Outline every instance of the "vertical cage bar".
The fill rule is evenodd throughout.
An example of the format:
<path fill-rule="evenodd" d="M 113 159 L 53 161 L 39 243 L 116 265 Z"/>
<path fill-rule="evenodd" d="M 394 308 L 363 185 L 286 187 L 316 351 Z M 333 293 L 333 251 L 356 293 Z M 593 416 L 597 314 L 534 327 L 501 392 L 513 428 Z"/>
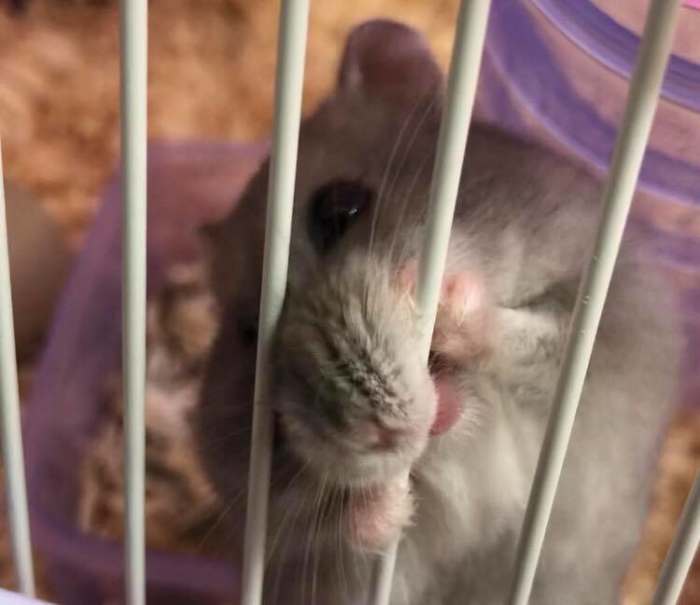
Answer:
<path fill-rule="evenodd" d="M 33 596 L 35 591 L 27 503 L 20 415 L 11 289 L 11 283 L 2 162 L 2 151 L 0 147 L 0 396 L 2 427 L 2 446 L 5 469 L 7 496 L 7 507 L 13 557 L 19 588 L 26 595 Z"/>
<path fill-rule="evenodd" d="M 241 605 L 260 605 L 263 594 L 264 563 L 273 433 L 272 412 L 266 399 L 267 388 L 266 379 L 269 375 L 269 357 L 271 342 L 281 311 L 286 289 L 297 156 L 302 101 L 304 66 L 309 9 L 309 0 L 284 0 L 281 7 L 277 59 L 274 130 L 270 169 L 257 355 L 251 454 L 249 471 Z"/>
<path fill-rule="evenodd" d="M 490 7 L 490 0 L 463 0 L 460 6 L 448 80 L 445 112 L 442 119 L 433 174 L 425 237 L 419 267 L 416 300 L 419 317 L 419 328 L 423 337 L 423 354 L 427 364 L 439 300 L 462 169 L 477 85 Z M 376 605 L 385 605 L 389 603 L 399 541 L 397 539 L 382 557 L 374 571 L 371 588 L 371 604 Z"/>
<path fill-rule="evenodd" d="M 28 596 L 23 596 L 17 593 L 0 589 L 0 602 L 3 605 L 52 605 L 46 602 L 38 600 Z"/>
<path fill-rule="evenodd" d="M 628 100 L 603 197 L 602 215 L 592 256 L 581 284 L 567 347 L 562 366 L 525 516 L 517 553 L 515 571 L 508 603 L 512 605 L 526 605 L 529 599 L 545 534 L 594 343 L 599 323 L 652 124 L 665 69 L 671 52 L 674 29 L 679 12 L 680 0 L 654 0 L 648 13 L 636 68 L 631 81 Z"/>
<path fill-rule="evenodd" d="M 682 589 L 700 542 L 700 471 L 696 476 L 693 487 L 688 497 L 672 543 L 662 568 L 652 605 L 675 605 L 680 597 Z"/>
<path fill-rule="evenodd" d="M 123 232 L 123 343 L 122 356 L 125 406 L 125 450 L 126 521 L 125 578 L 126 600 L 129 605 L 145 605 L 145 529 L 144 510 L 145 488 L 145 434 L 144 419 L 146 299 L 147 122 L 147 0 L 122 0 L 120 13 L 121 39 L 121 134 L 123 177 L 122 186 L 124 223 Z"/>

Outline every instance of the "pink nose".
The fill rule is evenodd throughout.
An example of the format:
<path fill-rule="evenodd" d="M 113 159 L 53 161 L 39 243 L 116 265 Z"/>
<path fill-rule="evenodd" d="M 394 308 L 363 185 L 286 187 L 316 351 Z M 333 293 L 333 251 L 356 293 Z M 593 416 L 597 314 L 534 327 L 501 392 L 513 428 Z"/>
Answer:
<path fill-rule="evenodd" d="M 407 433 L 406 429 L 396 428 L 390 428 L 375 420 L 367 420 L 358 424 L 355 428 L 353 432 L 361 443 L 371 450 L 390 450 L 395 448 L 399 442 Z"/>

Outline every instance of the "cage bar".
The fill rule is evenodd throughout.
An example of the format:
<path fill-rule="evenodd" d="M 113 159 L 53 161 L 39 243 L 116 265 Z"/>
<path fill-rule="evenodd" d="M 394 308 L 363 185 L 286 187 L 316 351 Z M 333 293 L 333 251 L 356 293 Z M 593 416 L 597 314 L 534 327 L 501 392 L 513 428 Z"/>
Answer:
<path fill-rule="evenodd" d="M 603 197 L 602 215 L 592 255 L 580 288 L 569 339 L 563 362 L 523 524 L 509 600 L 509 605 L 526 605 L 529 599 L 557 487 L 609 285 L 611 279 L 655 112 L 665 69 L 671 52 L 674 31 L 681 0 L 654 0 L 649 9 L 636 67 L 631 81 L 628 100 Z"/>
<path fill-rule="evenodd" d="M 38 600 L 29 596 L 23 596 L 17 593 L 11 592 L 1 589 L 0 590 L 0 602 L 4 605 L 51 605 L 43 600 Z"/>
<path fill-rule="evenodd" d="M 145 439 L 144 410 L 146 335 L 146 220 L 147 196 L 147 0 L 122 0 L 120 13 L 121 59 L 121 104 L 122 186 L 124 223 L 123 232 L 123 342 L 122 357 L 124 388 L 126 519 L 125 578 L 126 600 L 129 605 L 145 605 L 145 526 L 144 511 L 145 489 Z"/>
<path fill-rule="evenodd" d="M 3 460 L 5 468 L 8 515 L 11 538 L 11 545 L 18 585 L 22 593 L 32 597 L 35 591 L 24 467 L 14 332 L 7 228 L 6 219 L 3 170 L 2 165 L 2 151 L 0 146 L 0 404 Z"/>
<path fill-rule="evenodd" d="M 696 475 L 693 487 L 688 497 L 672 543 L 664 563 L 655 593 L 652 605 L 675 605 L 680 597 L 682 589 L 700 542 L 700 471 Z"/>
<path fill-rule="evenodd" d="M 263 596 L 264 562 L 273 432 L 272 412 L 266 398 L 271 341 L 279 319 L 286 290 L 301 109 L 309 4 L 309 0 L 284 0 L 281 6 L 276 74 L 275 111 L 270 169 L 258 341 L 257 347 L 251 453 L 249 472 L 241 605 L 260 605 Z"/>
<path fill-rule="evenodd" d="M 442 119 L 433 174 L 425 237 L 419 265 L 416 299 L 424 358 L 427 364 L 439 300 L 442 278 L 444 272 L 468 134 L 477 85 L 490 7 L 490 0 L 463 0 L 460 7 L 449 72 L 445 113 Z M 376 605 L 387 605 L 389 601 L 399 541 L 397 539 L 379 561 L 373 573 L 371 589 L 371 604 Z"/>

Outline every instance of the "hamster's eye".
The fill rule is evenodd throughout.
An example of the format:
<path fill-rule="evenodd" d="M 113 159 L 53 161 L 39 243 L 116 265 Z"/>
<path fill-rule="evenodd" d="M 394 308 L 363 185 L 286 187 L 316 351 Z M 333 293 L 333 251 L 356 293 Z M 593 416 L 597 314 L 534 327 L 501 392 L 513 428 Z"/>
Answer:
<path fill-rule="evenodd" d="M 369 205 L 374 197 L 374 192 L 368 187 L 359 181 L 337 180 L 326 184 L 315 191 L 311 199 L 309 219 L 309 233 L 312 241 L 320 253 L 328 252 L 338 241 L 352 224 Z"/>
<path fill-rule="evenodd" d="M 258 332 L 258 324 L 257 317 L 241 316 L 237 322 L 237 331 L 244 345 L 250 347 L 255 346 L 257 342 Z"/>

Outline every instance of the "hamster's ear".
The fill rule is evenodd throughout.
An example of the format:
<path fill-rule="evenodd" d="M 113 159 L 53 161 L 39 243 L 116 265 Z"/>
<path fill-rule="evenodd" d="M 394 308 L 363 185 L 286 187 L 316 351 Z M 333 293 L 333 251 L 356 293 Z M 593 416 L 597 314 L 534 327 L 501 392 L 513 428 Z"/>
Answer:
<path fill-rule="evenodd" d="M 379 19 L 366 22 L 354 28 L 349 35 L 342 58 L 338 81 L 338 90 L 347 92 L 360 91 L 371 98 L 380 98 L 386 101 L 403 104 L 414 104 L 419 100 L 442 94 L 443 74 L 432 53 L 425 38 L 415 30 L 394 21 Z"/>

